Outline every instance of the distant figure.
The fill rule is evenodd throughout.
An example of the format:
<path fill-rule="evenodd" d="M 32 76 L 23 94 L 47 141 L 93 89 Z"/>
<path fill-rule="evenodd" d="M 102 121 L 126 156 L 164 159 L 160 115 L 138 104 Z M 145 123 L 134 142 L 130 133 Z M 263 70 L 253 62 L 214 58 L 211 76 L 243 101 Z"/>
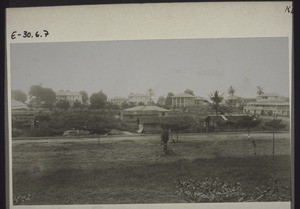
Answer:
<path fill-rule="evenodd" d="M 163 131 L 163 133 L 161 135 L 161 145 L 163 146 L 163 150 L 166 155 L 168 153 L 168 149 L 167 145 L 168 147 L 169 136 L 169 132 L 167 128 L 166 127 Z"/>

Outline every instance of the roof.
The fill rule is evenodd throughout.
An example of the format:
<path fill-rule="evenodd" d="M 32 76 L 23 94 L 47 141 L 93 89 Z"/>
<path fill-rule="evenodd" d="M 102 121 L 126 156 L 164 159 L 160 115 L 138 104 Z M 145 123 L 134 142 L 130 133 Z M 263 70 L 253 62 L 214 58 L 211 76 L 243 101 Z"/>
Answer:
<path fill-rule="evenodd" d="M 227 97 L 226 100 L 235 100 L 242 99 L 240 97 L 233 95 L 231 95 Z"/>
<path fill-rule="evenodd" d="M 122 97 L 115 97 L 111 98 L 111 100 L 118 99 L 128 100 L 126 99 L 128 98 Z"/>
<path fill-rule="evenodd" d="M 57 93 L 56 91 L 56 96 L 81 96 L 81 94 L 77 92 L 62 91 L 58 91 Z"/>
<path fill-rule="evenodd" d="M 193 117 L 139 117 L 139 119 L 140 123 L 145 124 L 160 124 L 165 125 L 182 124 L 186 124 L 199 123 L 199 121 L 197 118 Z"/>
<path fill-rule="evenodd" d="M 181 93 L 177 94 L 171 97 L 175 98 L 174 97 L 188 98 L 195 98 L 196 96 L 186 93 Z"/>
<path fill-rule="evenodd" d="M 196 96 L 195 99 L 198 100 L 206 101 L 208 100 L 202 97 Z"/>
<path fill-rule="evenodd" d="M 127 109 L 123 110 L 125 111 L 155 111 L 164 112 L 169 111 L 169 110 L 156 106 L 137 106 Z"/>
<path fill-rule="evenodd" d="M 26 104 L 13 99 L 11 101 L 11 106 L 12 110 L 23 109 L 29 109 L 27 105 Z"/>
<path fill-rule="evenodd" d="M 289 102 L 286 102 L 282 101 L 284 102 L 280 102 L 272 101 L 274 102 L 270 101 L 260 101 L 262 102 L 258 101 L 260 102 L 251 102 L 246 104 L 246 106 L 256 105 L 260 105 L 275 106 L 273 105 L 278 106 L 289 106 Z"/>
<path fill-rule="evenodd" d="M 256 96 L 259 97 L 279 97 L 279 95 L 278 94 L 273 92 L 274 93 L 266 93 Z"/>

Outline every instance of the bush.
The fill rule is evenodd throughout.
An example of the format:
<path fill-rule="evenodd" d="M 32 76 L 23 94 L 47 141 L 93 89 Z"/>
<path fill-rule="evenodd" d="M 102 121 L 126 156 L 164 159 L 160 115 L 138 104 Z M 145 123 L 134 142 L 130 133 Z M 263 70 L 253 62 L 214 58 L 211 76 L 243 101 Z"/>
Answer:
<path fill-rule="evenodd" d="M 225 182 L 221 181 L 217 178 L 207 178 L 203 181 L 195 180 L 190 179 L 185 181 L 179 181 L 176 187 L 176 193 L 183 197 L 186 201 L 191 202 L 230 202 L 243 201 L 246 196 L 242 191 L 241 187 L 238 183 L 232 184 Z"/>
<path fill-rule="evenodd" d="M 185 181 L 179 181 L 176 186 L 176 193 L 184 199 L 189 202 L 231 202 L 244 201 L 248 202 L 255 201 L 291 201 L 291 195 L 290 188 L 282 185 L 276 178 L 271 178 L 267 184 L 255 188 L 257 193 L 254 197 L 247 195 L 243 192 L 239 183 L 231 184 L 230 183 L 221 181 L 217 178 L 207 178 L 203 181 L 195 180 L 190 179 Z"/>
<path fill-rule="evenodd" d="M 12 137 L 17 137 L 23 135 L 23 131 L 21 129 L 13 128 L 12 131 Z"/>

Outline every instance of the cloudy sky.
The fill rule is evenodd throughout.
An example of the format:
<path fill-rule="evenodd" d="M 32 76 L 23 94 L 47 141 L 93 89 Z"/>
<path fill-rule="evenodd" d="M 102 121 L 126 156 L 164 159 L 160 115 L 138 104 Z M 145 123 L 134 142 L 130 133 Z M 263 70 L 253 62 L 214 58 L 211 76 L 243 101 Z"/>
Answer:
<path fill-rule="evenodd" d="M 83 42 L 53 43 L 37 43 L 11 44 L 11 72 L 12 90 L 20 89 L 28 93 L 31 85 L 40 84 L 44 87 L 51 87 L 54 91 L 63 90 L 77 91 L 84 90 L 90 94 L 102 90 L 111 98 L 115 96 L 123 96 L 127 97 L 129 93 L 144 93 L 150 88 L 154 89 L 155 96 L 166 96 L 168 92 L 180 93 L 187 89 L 192 89 L 196 95 L 206 97 L 214 90 L 218 90 L 227 94 L 227 90 L 230 85 L 236 88 L 236 95 L 244 97 L 256 97 L 256 86 L 262 86 L 266 92 L 276 92 L 284 96 L 289 95 L 288 55 L 288 38 L 227 38 L 225 39 L 161 40 L 121 41 Z"/>

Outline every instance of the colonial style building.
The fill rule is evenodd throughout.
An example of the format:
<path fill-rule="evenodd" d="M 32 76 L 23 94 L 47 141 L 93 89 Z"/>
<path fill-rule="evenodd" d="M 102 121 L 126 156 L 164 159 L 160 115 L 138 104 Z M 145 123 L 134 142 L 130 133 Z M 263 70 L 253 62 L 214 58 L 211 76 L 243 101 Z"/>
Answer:
<path fill-rule="evenodd" d="M 237 107 L 241 106 L 243 102 L 241 98 L 242 97 L 234 96 L 236 95 L 232 95 L 228 96 L 225 100 L 225 104 L 230 107 Z"/>
<path fill-rule="evenodd" d="M 206 104 L 207 104 L 207 102 L 204 98 L 200 97 L 185 93 L 179 93 L 181 94 L 177 94 L 173 96 L 172 97 L 172 107 L 175 108 L 193 107 L 198 106 L 202 106 Z"/>
<path fill-rule="evenodd" d="M 59 91 L 57 92 L 56 93 L 56 100 L 58 101 L 65 100 L 63 101 L 68 101 L 70 104 L 70 106 L 73 106 L 75 102 L 79 102 L 82 103 L 82 95 L 80 93 L 76 92 L 63 91 Z"/>
<path fill-rule="evenodd" d="M 290 114 L 289 109 L 289 102 L 286 102 L 284 98 L 275 93 L 266 93 L 257 96 L 257 101 L 255 102 L 251 102 L 245 105 L 244 108 L 244 113 L 250 114 L 265 115 L 273 116 L 276 115 L 288 116 Z"/>
<path fill-rule="evenodd" d="M 128 97 L 128 103 L 133 103 L 137 105 L 140 103 L 146 104 L 144 105 L 150 104 L 151 100 L 151 99 L 150 95 L 146 94 L 136 93 L 130 93 Z"/>
<path fill-rule="evenodd" d="M 129 100 L 127 98 L 123 97 L 114 97 L 110 100 L 113 104 L 121 106 L 122 104 L 127 102 Z"/>

